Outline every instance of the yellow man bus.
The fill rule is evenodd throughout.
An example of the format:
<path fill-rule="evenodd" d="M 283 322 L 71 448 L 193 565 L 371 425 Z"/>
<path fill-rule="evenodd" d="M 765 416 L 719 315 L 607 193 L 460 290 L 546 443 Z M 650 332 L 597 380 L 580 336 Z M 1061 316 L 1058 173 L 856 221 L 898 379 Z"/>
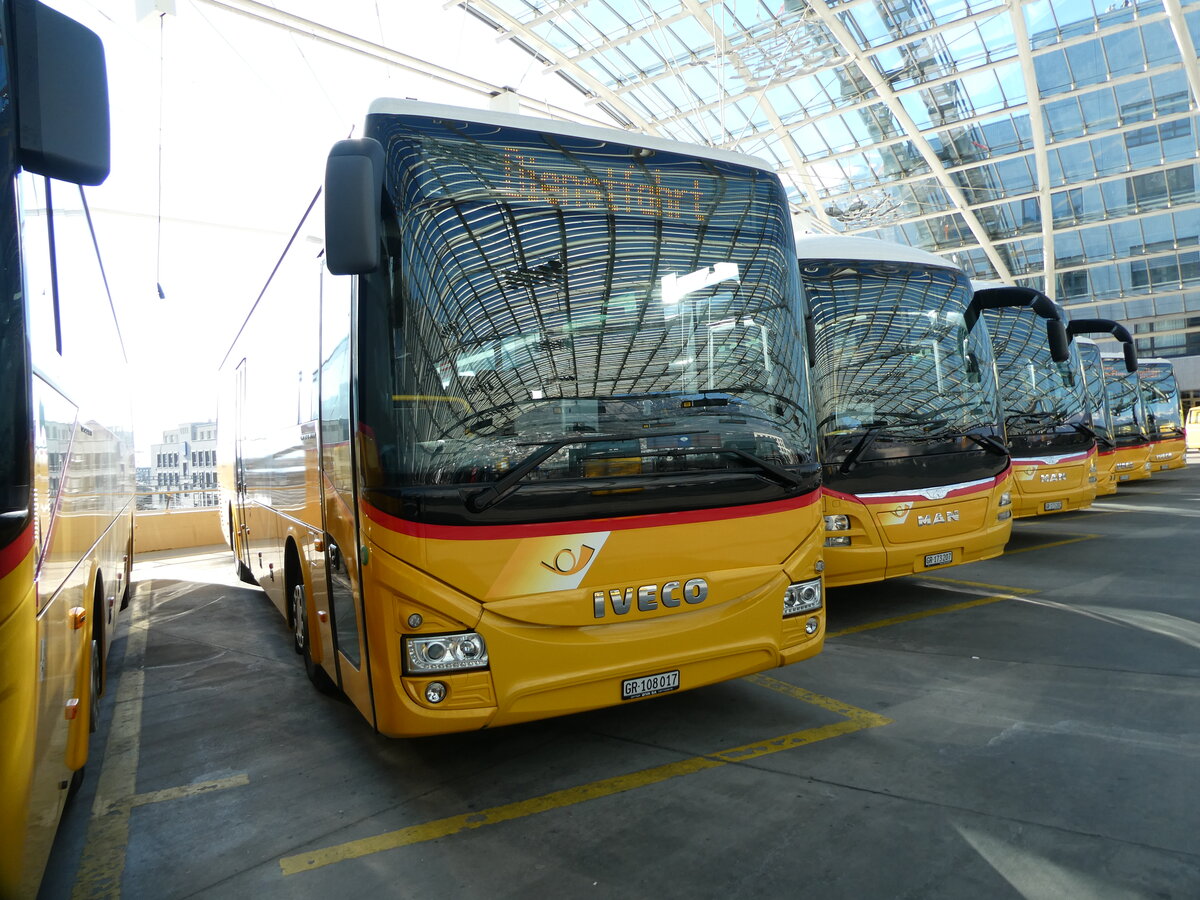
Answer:
<path fill-rule="evenodd" d="M 981 315 L 986 321 L 995 353 L 1009 449 L 1013 460 L 1014 518 L 1087 508 L 1093 502 L 1097 491 L 1096 444 L 1079 356 L 1069 342 L 1061 310 L 1048 297 L 1032 288 L 1013 286 L 978 286 L 967 315 L 970 323 Z"/>
<path fill-rule="evenodd" d="M 818 434 L 822 445 L 826 581 L 831 586 L 866 582 L 999 556 L 1011 532 L 1010 466 L 991 345 L 983 323 L 968 331 L 964 315 L 973 295 L 970 282 L 955 264 L 925 251 L 873 239 L 841 236 L 813 236 L 796 240 L 801 279 L 814 326 L 814 385 Z"/>
<path fill-rule="evenodd" d="M 35 896 L 64 806 L 81 775 L 106 678 L 106 657 L 127 592 L 132 550 L 134 467 L 124 349 L 112 307 L 82 186 L 102 183 L 109 169 L 108 110 L 103 48 L 94 33 L 33 0 L 0 0 L 0 36 L 4 103 L 0 105 L 0 157 L 5 168 L 0 181 L 0 443 L 0 836 L 0 898 Z"/>
<path fill-rule="evenodd" d="M 1150 447 L 1148 461 L 1152 472 L 1183 468 L 1186 464 L 1186 441 L 1179 392 L 1172 362 L 1162 358 L 1149 358 L 1142 361 L 1137 373 L 1145 408 Z"/>
<path fill-rule="evenodd" d="M 1151 477 L 1150 451 L 1151 447 L 1144 400 L 1136 370 L 1130 371 L 1123 355 L 1105 351 L 1102 355 L 1113 427 L 1117 443 L 1115 470 L 1118 483 L 1141 480 Z"/>
<path fill-rule="evenodd" d="M 767 165 L 750 157 L 574 124 L 405 101 L 381 100 L 372 105 L 363 139 L 335 144 L 325 173 L 323 260 L 303 236 L 321 233 L 311 217 L 302 224 L 225 360 L 218 432 L 225 443 L 228 530 L 242 573 L 255 578 L 288 621 L 311 678 L 342 691 L 378 731 L 391 736 L 411 736 L 510 724 L 689 689 L 809 657 L 821 650 L 824 635 L 819 477 L 808 379 L 809 355 L 788 207 L 780 182 Z"/>
<path fill-rule="evenodd" d="M 1137 371 L 1137 360 L 1132 337 L 1125 327 L 1111 320 L 1103 319 L 1074 319 L 1067 323 L 1068 334 L 1076 346 L 1084 376 L 1084 381 L 1092 421 L 1090 426 L 1097 442 L 1096 479 L 1097 496 L 1117 493 L 1118 475 L 1116 468 L 1118 444 L 1106 384 L 1103 356 L 1099 345 L 1093 340 L 1082 335 L 1089 334 L 1107 333 L 1121 341 L 1127 371 Z"/>

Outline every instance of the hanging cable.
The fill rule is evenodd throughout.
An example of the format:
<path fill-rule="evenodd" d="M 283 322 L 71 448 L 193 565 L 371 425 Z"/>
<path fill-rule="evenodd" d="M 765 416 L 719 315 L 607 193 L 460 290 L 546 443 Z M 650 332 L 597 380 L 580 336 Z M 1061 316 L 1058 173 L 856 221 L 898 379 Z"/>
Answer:
<path fill-rule="evenodd" d="M 159 299 L 165 299 L 165 294 L 161 282 L 162 215 L 163 175 L 163 128 L 165 81 L 164 75 L 165 13 L 160 12 L 160 49 L 159 72 L 160 79 L 159 90 L 157 166 L 157 205 L 156 228 L 156 286 Z"/>

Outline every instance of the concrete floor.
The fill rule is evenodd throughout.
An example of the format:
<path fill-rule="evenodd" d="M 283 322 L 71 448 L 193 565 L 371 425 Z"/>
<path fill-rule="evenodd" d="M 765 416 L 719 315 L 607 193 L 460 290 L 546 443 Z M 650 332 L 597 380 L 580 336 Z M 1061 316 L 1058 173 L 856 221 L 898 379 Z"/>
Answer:
<path fill-rule="evenodd" d="M 1005 557 L 916 578 L 829 592 L 829 639 L 821 657 L 757 677 L 566 719 L 444 738 L 398 741 L 377 737 L 351 707 L 311 689 L 282 620 L 260 592 L 235 581 L 228 552 L 138 562 L 132 620 L 113 647 L 114 672 L 85 785 L 63 821 L 41 897 L 216 898 L 439 897 L 1200 898 L 1200 465 L 1132 485 L 1088 511 L 1019 522 Z"/>

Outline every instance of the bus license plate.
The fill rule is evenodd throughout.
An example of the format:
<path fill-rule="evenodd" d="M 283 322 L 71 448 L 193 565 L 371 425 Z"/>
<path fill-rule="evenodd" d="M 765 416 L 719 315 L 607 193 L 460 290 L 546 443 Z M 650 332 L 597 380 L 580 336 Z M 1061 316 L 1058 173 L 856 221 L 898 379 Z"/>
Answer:
<path fill-rule="evenodd" d="M 1055 511 L 1063 509 L 1063 501 L 1059 500 L 1049 501 L 1044 503 L 1044 511 Z"/>
<path fill-rule="evenodd" d="M 1118 478 L 1119 481 L 1126 481 L 1130 479 L 1130 475 L 1127 473 L 1123 474 L 1120 474 Z"/>
<path fill-rule="evenodd" d="M 1169 463 L 1164 463 L 1160 465 L 1160 470 L 1167 470 L 1169 467 Z"/>
<path fill-rule="evenodd" d="M 622 700 L 642 698 L 679 689 L 681 673 L 677 670 L 662 673 L 624 680 L 622 684 Z"/>
<path fill-rule="evenodd" d="M 937 553 L 926 555 L 924 559 L 924 565 L 928 567 L 947 564 L 953 562 L 953 551 L 946 551 Z"/>

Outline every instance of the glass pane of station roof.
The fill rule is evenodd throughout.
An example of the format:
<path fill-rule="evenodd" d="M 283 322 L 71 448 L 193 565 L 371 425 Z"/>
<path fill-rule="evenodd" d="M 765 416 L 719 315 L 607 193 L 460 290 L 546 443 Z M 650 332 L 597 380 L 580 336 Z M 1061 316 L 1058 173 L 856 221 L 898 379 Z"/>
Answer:
<path fill-rule="evenodd" d="M 614 125 L 750 153 L 777 166 L 800 222 L 811 230 L 892 238 L 951 256 L 974 278 L 1032 284 L 1094 316 L 1104 309 L 1141 317 L 1188 309 L 1200 296 L 1198 164 L 1200 0 L 743 0 L 454 0 L 543 57 L 614 117 Z"/>

